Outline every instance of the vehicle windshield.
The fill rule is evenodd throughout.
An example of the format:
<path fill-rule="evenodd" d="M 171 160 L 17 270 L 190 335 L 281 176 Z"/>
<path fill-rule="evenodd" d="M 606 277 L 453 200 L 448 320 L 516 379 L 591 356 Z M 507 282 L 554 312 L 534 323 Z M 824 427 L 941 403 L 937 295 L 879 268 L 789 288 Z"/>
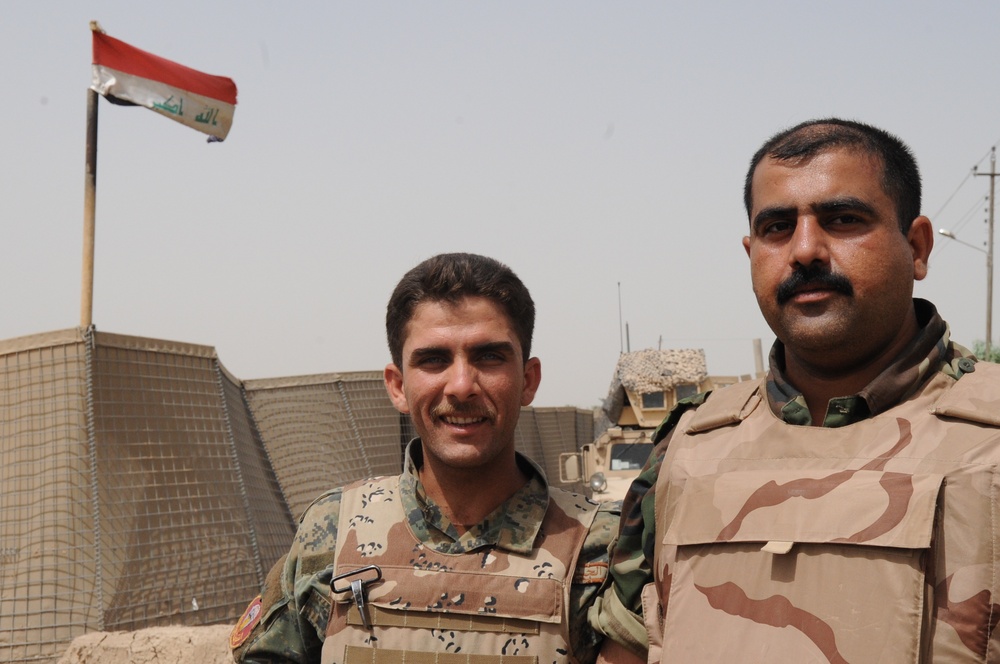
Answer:
<path fill-rule="evenodd" d="M 610 457 L 610 470 L 614 471 L 619 470 L 640 470 L 645 463 L 653 450 L 653 443 L 616 444 L 611 446 Z"/>

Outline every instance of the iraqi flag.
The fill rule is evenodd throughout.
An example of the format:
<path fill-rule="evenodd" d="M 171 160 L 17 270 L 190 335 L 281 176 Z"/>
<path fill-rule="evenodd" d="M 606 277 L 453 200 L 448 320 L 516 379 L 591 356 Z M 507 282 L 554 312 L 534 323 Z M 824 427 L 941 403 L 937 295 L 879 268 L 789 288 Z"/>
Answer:
<path fill-rule="evenodd" d="M 237 101 L 237 89 L 233 79 L 207 74 L 151 54 L 95 30 L 93 34 L 93 81 L 90 88 L 114 102 L 144 106 L 174 120 L 211 136 L 210 140 L 224 140 L 230 130 Z"/>

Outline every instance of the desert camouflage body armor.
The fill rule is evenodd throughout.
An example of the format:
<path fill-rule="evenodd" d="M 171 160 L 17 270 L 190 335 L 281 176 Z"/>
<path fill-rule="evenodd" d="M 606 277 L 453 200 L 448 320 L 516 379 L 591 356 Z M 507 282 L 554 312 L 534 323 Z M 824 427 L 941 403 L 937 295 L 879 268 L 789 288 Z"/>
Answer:
<path fill-rule="evenodd" d="M 596 506 L 571 492 L 550 489 L 549 505 L 539 534 L 541 540 L 528 557 L 486 547 L 462 554 L 441 554 L 423 545 L 412 533 L 398 498 L 398 476 L 358 482 L 345 488 L 342 498 L 334 575 L 340 575 L 375 564 L 381 570 L 382 580 L 367 587 L 366 616 L 361 615 L 352 593 L 335 593 L 322 654 L 322 664 L 391 664 L 405 662 L 415 664 L 545 664 L 577 661 L 570 651 L 566 610 L 576 559 L 596 512 Z"/>
<path fill-rule="evenodd" d="M 982 363 L 958 381 L 938 372 L 912 398 L 874 417 L 840 428 L 791 426 L 778 419 L 764 401 L 762 383 L 742 383 L 712 394 L 705 404 L 682 415 L 666 453 L 656 486 L 656 531 L 660 539 L 654 562 L 656 583 L 643 590 L 644 617 L 650 636 L 650 662 L 789 662 L 884 663 L 1000 661 L 1000 644 L 994 634 L 1000 611 L 996 596 L 1000 579 L 1000 366 Z"/>

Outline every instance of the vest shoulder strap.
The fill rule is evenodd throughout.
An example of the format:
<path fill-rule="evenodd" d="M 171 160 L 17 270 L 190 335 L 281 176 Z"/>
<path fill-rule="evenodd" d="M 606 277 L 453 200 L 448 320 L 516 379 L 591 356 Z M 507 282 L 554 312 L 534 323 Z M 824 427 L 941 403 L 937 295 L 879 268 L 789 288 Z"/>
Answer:
<path fill-rule="evenodd" d="M 951 417 L 986 425 L 1000 427 L 1000 365 L 981 361 L 975 364 L 975 371 L 965 374 L 943 393 L 934 405 L 932 412 L 939 417 Z"/>
<path fill-rule="evenodd" d="M 737 383 L 711 393 L 710 397 L 695 412 L 691 419 L 687 428 L 687 433 L 698 433 L 738 423 L 747 417 L 757 406 L 761 400 L 761 395 L 764 391 L 763 382 L 767 378 L 760 380 L 750 380 Z"/>
<path fill-rule="evenodd" d="M 664 419 L 657 427 L 654 432 L 651 439 L 654 444 L 661 442 L 676 426 L 685 412 L 694 408 L 700 407 L 713 392 L 707 391 L 680 400 L 671 410 Z"/>

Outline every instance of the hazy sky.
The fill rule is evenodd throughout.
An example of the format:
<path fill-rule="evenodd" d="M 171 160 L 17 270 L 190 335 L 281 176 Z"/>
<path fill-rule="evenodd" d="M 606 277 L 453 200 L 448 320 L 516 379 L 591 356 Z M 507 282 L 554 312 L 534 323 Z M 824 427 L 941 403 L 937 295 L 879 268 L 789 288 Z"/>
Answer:
<path fill-rule="evenodd" d="M 753 339 L 774 340 L 753 299 L 742 240 L 747 224 L 740 195 L 750 154 L 772 133 L 805 119 L 833 115 L 870 122 L 896 133 L 911 145 L 923 169 L 925 214 L 972 245 L 984 246 L 988 177 L 969 177 L 974 164 L 987 172 L 989 150 L 1000 138 L 1000 2 L 584 2 L 173 2 L 16 0 L 5 4 L 0 30 L 7 101 L 0 108 L 3 249 L 0 339 L 76 326 L 80 320 L 85 108 L 91 58 L 90 19 L 97 19 L 112 37 L 203 71 L 232 77 L 240 90 L 234 125 L 226 143 L 207 145 L 203 135 L 140 108 L 100 105 L 94 322 L 99 330 L 212 345 L 229 371 L 243 379 L 382 368 L 387 361 L 383 307 L 402 272 L 438 251 L 487 253 L 509 264 L 530 287 L 538 309 L 534 353 L 542 359 L 543 382 L 534 405 L 594 406 L 605 395 L 622 342 L 617 284 L 632 348 L 704 348 L 712 374 L 753 372 Z M 936 303 L 961 344 L 985 337 L 985 254 L 938 236 L 929 276 L 915 291 Z"/>

